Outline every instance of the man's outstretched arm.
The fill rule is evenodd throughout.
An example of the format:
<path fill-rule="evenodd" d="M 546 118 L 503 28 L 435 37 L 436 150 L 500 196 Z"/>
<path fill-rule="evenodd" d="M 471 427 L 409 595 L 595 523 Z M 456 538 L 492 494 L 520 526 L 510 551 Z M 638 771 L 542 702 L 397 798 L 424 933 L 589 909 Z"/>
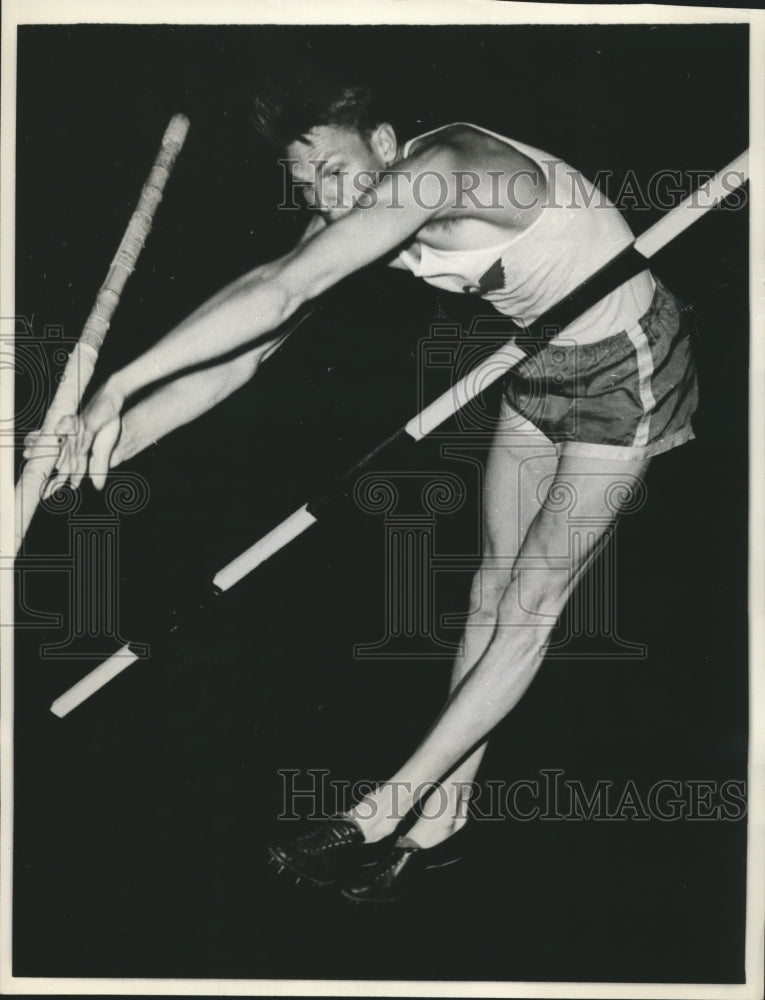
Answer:
<path fill-rule="evenodd" d="M 240 388 L 256 373 L 262 362 L 274 353 L 308 314 L 304 313 L 255 347 L 221 363 L 209 365 L 187 374 L 179 375 L 131 407 L 120 421 L 117 417 L 114 450 L 106 457 L 109 469 L 125 462 L 168 434 L 202 416 Z M 316 214 L 306 227 L 293 250 L 279 259 L 261 265 L 244 277 L 249 281 L 268 280 L 310 239 L 326 227 L 326 221 Z M 66 481 L 63 464 L 59 461 L 61 472 L 48 487 L 48 495 Z M 29 436 L 24 458 L 30 457 L 34 433 Z M 74 489 L 79 486 L 83 475 L 78 474 L 71 476 Z M 72 427 L 63 427 L 60 434 L 74 433 Z"/>
<path fill-rule="evenodd" d="M 129 409 L 123 418 L 121 432 L 110 461 L 110 469 L 130 459 L 174 430 L 191 422 L 206 413 L 246 384 L 256 373 L 263 361 L 273 354 L 303 320 L 306 314 L 291 322 L 273 338 L 230 360 L 179 376 Z M 261 277 L 265 279 L 288 260 L 295 252 L 327 224 L 318 214 L 312 218 L 295 247 L 289 254 L 260 268 Z"/>
<path fill-rule="evenodd" d="M 121 432 L 110 461 L 110 469 L 127 461 L 168 434 L 205 414 L 246 384 L 255 374 L 263 361 L 275 351 L 293 331 L 295 324 L 289 324 L 286 331 L 274 339 L 231 360 L 180 376 L 131 407 L 123 417 Z"/>
<path fill-rule="evenodd" d="M 439 177 L 452 175 L 445 164 L 438 170 L 429 164 L 446 158 L 441 150 L 420 156 L 428 163 L 418 165 L 425 176 L 423 185 L 406 185 L 403 194 L 390 176 L 370 191 L 370 205 L 358 205 L 281 260 L 268 265 L 265 279 L 261 270 L 243 276 L 219 292 L 148 350 L 109 379 L 110 389 L 124 400 L 150 384 L 262 340 L 288 320 L 306 302 L 312 300 L 350 274 L 386 255 L 423 226 L 445 202 Z"/>
<path fill-rule="evenodd" d="M 79 420 L 72 418 L 57 432 L 64 437 L 57 465 L 58 475 L 47 490 L 51 492 L 70 479 L 74 488 L 89 471 L 96 487 L 101 487 L 120 433 L 120 415 L 125 401 L 143 388 L 264 341 L 305 304 L 351 273 L 384 256 L 414 234 L 452 199 L 443 199 L 443 180 L 455 177 L 450 147 L 439 147 L 412 157 L 406 165 L 423 172 L 424 182 L 415 188 L 408 184 L 403 195 L 389 175 L 371 190 L 370 204 L 357 206 L 283 259 L 244 275 L 213 297 L 145 353 L 112 376 L 94 396 Z"/>

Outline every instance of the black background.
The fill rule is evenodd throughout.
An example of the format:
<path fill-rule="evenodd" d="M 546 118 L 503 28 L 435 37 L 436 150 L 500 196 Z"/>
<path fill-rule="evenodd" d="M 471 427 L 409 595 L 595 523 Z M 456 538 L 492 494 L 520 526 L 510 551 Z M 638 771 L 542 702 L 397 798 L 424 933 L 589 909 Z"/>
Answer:
<path fill-rule="evenodd" d="M 382 626 L 383 524 L 348 505 L 231 591 L 190 634 L 129 671 L 62 721 L 47 706 L 95 662 L 40 657 L 40 644 L 64 641 L 64 626 L 17 630 L 14 951 L 15 975 L 739 982 L 743 978 L 745 822 L 474 822 L 469 857 L 390 911 L 357 911 L 334 895 L 291 886 L 267 869 L 264 852 L 281 802 L 280 768 L 328 768 L 337 779 L 383 779 L 409 754 L 445 697 L 449 660 L 354 661 L 352 644 L 378 639 Z M 464 119 L 551 151 L 591 175 L 602 169 L 647 180 L 656 169 L 713 171 L 747 146 L 747 28 L 709 25 L 680 27 L 24 27 L 19 32 L 17 223 L 17 306 L 42 346 L 50 323 L 76 337 L 115 251 L 168 119 L 178 110 L 190 116 L 191 131 L 99 362 L 100 376 L 134 356 L 230 279 L 291 246 L 305 219 L 278 210 L 279 170 L 248 124 L 249 95 L 269 68 L 288 68 L 296 54 L 361 69 L 391 98 L 391 117 L 405 136 Z M 555 767 L 582 781 L 727 780 L 746 776 L 747 212 L 715 211 L 658 256 L 655 271 L 690 308 L 703 388 L 695 442 L 654 460 L 648 479 L 648 504 L 619 528 L 619 634 L 648 644 L 648 659 L 549 661 L 491 746 L 481 776 L 512 781 Z M 151 484 L 149 504 L 120 523 L 120 634 L 132 638 L 204 585 L 214 571 L 417 408 L 417 346 L 438 314 L 469 322 L 472 306 L 399 274 L 371 269 L 344 282 L 246 389 L 129 464 Z M 66 578 L 46 571 L 24 576 L 25 612 L 67 612 Z M 66 517 L 42 511 L 27 538 L 27 555 L 67 552 Z M 439 526 L 446 546 L 469 548 L 475 531 L 477 495 Z M 462 610 L 470 575 L 447 579 L 437 597 L 441 611 Z M 421 468 L 454 468 L 433 443 L 424 443 Z M 85 487 L 80 512 L 103 512 L 103 498 Z M 626 211 L 635 232 L 646 228 L 658 211 Z M 22 372 L 17 383 L 21 409 L 31 391 Z M 80 640 L 82 654 L 95 651 L 98 637 Z"/>

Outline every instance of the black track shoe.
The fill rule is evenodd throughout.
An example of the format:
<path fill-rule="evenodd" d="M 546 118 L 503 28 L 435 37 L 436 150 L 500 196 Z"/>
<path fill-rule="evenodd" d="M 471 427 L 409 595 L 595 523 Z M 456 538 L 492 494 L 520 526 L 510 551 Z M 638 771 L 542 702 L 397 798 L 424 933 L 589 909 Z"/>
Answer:
<path fill-rule="evenodd" d="M 377 844 L 367 845 L 360 829 L 354 822 L 341 818 L 336 818 L 319 822 L 307 832 L 268 847 L 271 861 L 275 861 L 282 869 L 288 869 L 299 881 L 303 879 L 314 885 L 324 887 L 334 885 L 352 869 L 377 860 L 380 854 Z"/>
<path fill-rule="evenodd" d="M 456 847 L 450 842 L 455 838 L 451 838 L 429 849 L 423 849 L 412 846 L 395 846 L 376 864 L 359 873 L 351 880 L 347 880 L 340 892 L 344 897 L 355 902 L 382 904 L 398 901 L 410 887 L 425 871 L 447 867 L 461 860 L 460 846 L 462 839 Z"/>

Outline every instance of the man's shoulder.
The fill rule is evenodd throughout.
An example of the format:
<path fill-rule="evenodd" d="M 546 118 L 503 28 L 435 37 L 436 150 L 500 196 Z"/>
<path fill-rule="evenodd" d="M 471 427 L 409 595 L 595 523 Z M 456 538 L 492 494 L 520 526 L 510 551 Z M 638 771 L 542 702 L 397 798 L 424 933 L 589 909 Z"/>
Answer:
<path fill-rule="evenodd" d="M 432 131 L 414 137 L 405 142 L 406 160 L 415 160 L 443 153 L 452 153 L 461 148 L 464 144 L 470 127 L 459 123 L 441 127 Z"/>
<path fill-rule="evenodd" d="M 405 144 L 406 153 L 404 158 L 407 163 L 414 166 L 421 165 L 443 158 L 453 159 L 465 144 L 465 126 L 459 125 L 449 125 L 427 133 L 414 137 Z"/>
<path fill-rule="evenodd" d="M 409 158 L 428 152 L 432 156 L 440 151 L 451 157 L 457 157 L 466 164 L 478 160 L 500 156 L 504 159 L 516 159 L 520 162 L 528 159 L 510 140 L 470 123 L 456 122 L 410 140 L 408 151 Z"/>
<path fill-rule="evenodd" d="M 545 170 L 530 154 L 532 148 L 472 123 L 457 122 L 419 137 L 407 146 L 407 167 L 415 176 L 437 174 L 443 191 L 455 196 L 441 215 L 460 217 L 475 215 L 510 229 L 523 229 L 534 220 L 540 211 L 547 186 Z M 496 208 L 506 209 L 499 217 Z"/>
<path fill-rule="evenodd" d="M 541 173 L 536 163 L 525 154 L 513 141 L 466 122 L 458 122 L 411 140 L 407 152 L 407 159 L 416 168 L 420 164 L 424 169 L 442 163 L 457 171 L 476 171 L 483 173 L 494 170 L 513 175 Z M 544 178 L 540 176 L 539 183 L 544 183 Z"/>

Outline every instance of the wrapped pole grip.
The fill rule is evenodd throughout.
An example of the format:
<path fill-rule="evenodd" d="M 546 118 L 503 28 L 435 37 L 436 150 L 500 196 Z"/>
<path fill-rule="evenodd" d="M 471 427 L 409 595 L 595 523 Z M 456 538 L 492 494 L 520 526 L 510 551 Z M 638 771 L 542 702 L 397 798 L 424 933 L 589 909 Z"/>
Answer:
<path fill-rule="evenodd" d="M 55 434 L 57 424 L 65 416 L 76 415 L 84 393 L 92 377 L 98 355 L 127 280 L 134 269 L 149 232 L 166 184 L 188 132 L 189 121 L 183 114 L 176 114 L 171 120 L 164 134 L 159 151 L 126 230 L 79 338 L 67 361 L 61 381 L 46 414 L 31 455 L 23 468 L 15 490 L 15 555 L 19 551 L 40 499 L 42 489 L 53 471 L 58 452 L 58 444 Z"/>

